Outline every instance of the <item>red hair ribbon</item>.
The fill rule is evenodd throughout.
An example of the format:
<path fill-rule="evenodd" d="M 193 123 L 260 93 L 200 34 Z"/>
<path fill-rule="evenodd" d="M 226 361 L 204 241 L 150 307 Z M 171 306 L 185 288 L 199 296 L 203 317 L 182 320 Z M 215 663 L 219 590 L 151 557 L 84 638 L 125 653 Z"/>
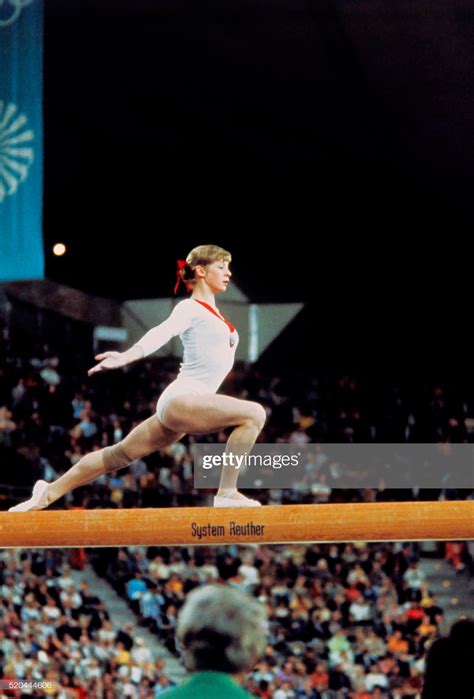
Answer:
<path fill-rule="evenodd" d="M 187 266 L 187 261 L 185 260 L 177 260 L 176 265 L 177 263 L 176 276 L 176 283 L 174 289 L 174 295 L 176 295 L 179 287 L 180 282 L 183 281 L 180 272 L 183 269 Z"/>

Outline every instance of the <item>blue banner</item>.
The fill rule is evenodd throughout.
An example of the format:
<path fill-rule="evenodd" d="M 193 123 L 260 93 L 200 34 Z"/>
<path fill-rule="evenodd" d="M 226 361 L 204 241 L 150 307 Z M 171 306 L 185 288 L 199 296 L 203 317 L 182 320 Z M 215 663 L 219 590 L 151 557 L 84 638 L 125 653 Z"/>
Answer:
<path fill-rule="evenodd" d="M 0 0 L 0 281 L 36 279 L 44 277 L 44 261 L 42 235 L 43 163 L 42 122 L 43 10 L 43 0 Z"/>

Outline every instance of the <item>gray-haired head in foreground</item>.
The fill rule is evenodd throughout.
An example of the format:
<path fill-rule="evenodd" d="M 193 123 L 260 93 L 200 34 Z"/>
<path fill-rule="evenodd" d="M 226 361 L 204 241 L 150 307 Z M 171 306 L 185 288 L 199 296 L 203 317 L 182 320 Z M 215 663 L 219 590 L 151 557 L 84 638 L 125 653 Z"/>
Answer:
<path fill-rule="evenodd" d="M 191 590 L 179 615 L 177 625 L 177 637 L 182 650 L 186 667 L 192 671 L 202 671 L 211 670 L 236 674 L 249 670 L 263 652 L 266 642 L 267 618 L 265 608 L 251 596 L 237 589 L 222 585 L 208 585 Z"/>

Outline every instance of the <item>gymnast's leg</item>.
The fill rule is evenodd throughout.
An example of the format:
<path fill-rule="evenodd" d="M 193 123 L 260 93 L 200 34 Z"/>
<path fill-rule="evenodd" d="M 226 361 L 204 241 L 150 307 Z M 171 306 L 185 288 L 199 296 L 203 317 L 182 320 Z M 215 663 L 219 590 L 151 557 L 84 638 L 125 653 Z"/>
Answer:
<path fill-rule="evenodd" d="M 219 431 L 227 427 L 234 427 L 226 446 L 226 451 L 238 455 L 243 455 L 251 450 L 266 420 L 265 410 L 260 404 L 223 395 L 210 394 L 198 395 L 187 394 L 170 400 L 162 415 L 163 422 L 171 429 L 178 432 L 182 431 L 191 434 L 206 434 Z M 218 492 L 214 504 L 218 506 L 257 506 L 261 504 L 254 500 L 250 500 L 237 491 L 236 487 L 239 471 L 234 468 L 223 468 Z"/>
<path fill-rule="evenodd" d="M 55 481 L 49 484 L 44 481 L 38 481 L 33 488 L 33 496 L 27 501 L 13 507 L 8 511 L 19 512 L 32 510 L 43 509 L 57 500 L 67 493 L 94 480 L 105 473 L 125 467 L 134 460 L 148 455 L 165 447 L 183 437 L 183 433 L 175 432 L 161 423 L 157 416 L 153 415 L 138 425 L 119 443 L 111 447 L 107 447 L 97 450 L 85 455 L 73 466 Z"/>

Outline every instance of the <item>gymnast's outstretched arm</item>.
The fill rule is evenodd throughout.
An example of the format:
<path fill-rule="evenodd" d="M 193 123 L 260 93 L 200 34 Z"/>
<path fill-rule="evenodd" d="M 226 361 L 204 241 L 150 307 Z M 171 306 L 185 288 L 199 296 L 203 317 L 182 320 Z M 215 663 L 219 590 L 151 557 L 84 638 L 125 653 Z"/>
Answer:
<path fill-rule="evenodd" d="M 89 376 L 99 372 L 122 367 L 148 356 L 162 347 L 173 337 L 183 332 L 191 324 L 193 307 L 188 299 L 177 305 L 167 319 L 157 326 L 148 331 L 141 339 L 130 348 L 124 352 L 110 351 L 94 356 L 99 363 L 87 371 Z"/>

